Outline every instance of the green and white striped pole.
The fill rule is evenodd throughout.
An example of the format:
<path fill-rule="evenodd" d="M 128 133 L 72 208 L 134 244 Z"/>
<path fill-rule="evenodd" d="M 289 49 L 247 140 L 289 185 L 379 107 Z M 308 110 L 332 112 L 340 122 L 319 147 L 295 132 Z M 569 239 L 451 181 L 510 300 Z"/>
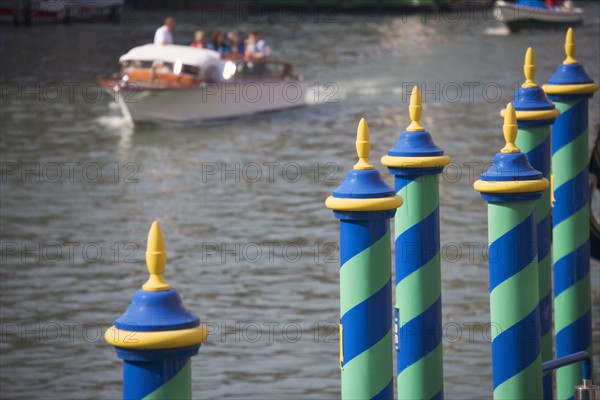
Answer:
<path fill-rule="evenodd" d="M 592 334 L 589 223 L 588 174 L 588 100 L 598 88 L 579 63 L 574 58 L 576 46 L 574 32 L 569 27 L 565 44 L 566 58 L 543 88 L 561 113 L 554 123 L 552 134 L 552 163 L 554 206 L 553 213 L 554 303 L 554 323 L 556 339 L 556 356 L 561 357 L 580 351 L 585 351 L 592 355 Z M 557 399 L 561 400 L 573 398 L 573 387 L 581 382 L 581 369 L 576 365 L 561 368 L 557 372 Z"/>
<path fill-rule="evenodd" d="M 433 142 L 430 134 L 420 124 L 422 110 L 420 90 L 415 85 L 411 95 L 409 110 L 411 123 L 395 145 L 381 161 L 395 177 L 395 189 L 397 194 L 408 201 L 398 209 L 395 216 L 396 306 L 395 310 L 397 363 L 397 399 L 443 399 L 443 365 L 442 328 L 440 247 L 439 208 L 439 187 L 438 176 L 451 159 Z"/>
<path fill-rule="evenodd" d="M 473 186 L 488 203 L 489 272 L 490 278 L 490 315 L 492 326 L 493 399 L 520 400 L 541 399 L 543 395 L 540 340 L 539 293 L 538 282 L 539 278 L 537 258 L 537 230 L 535 212 L 535 201 L 541 197 L 542 191 L 548 187 L 548 182 L 539 171 L 532 168 L 527 158 L 515 145 L 518 127 L 513 106 L 508 103 L 503 128 L 506 145 L 494 158 L 494 162 Z"/>
<path fill-rule="evenodd" d="M 341 315 L 340 334 L 341 399 L 393 399 L 392 317 L 391 252 L 389 221 L 394 215 L 396 208 L 402 204 L 402 199 L 384 182 L 379 173 L 368 161 L 370 149 L 369 131 L 365 120 L 361 119 L 357 132 L 356 148 L 359 160 L 348 173 L 344 181 L 326 201 L 326 205 L 340 221 L 340 311 Z"/>
<path fill-rule="evenodd" d="M 546 179 L 550 179 L 551 149 L 550 138 L 551 126 L 555 119 L 560 113 L 546 96 L 543 90 L 534 81 L 536 68 L 533 50 L 530 46 L 527 50 L 525 57 L 524 70 L 526 81 L 516 90 L 513 103 L 516 113 L 518 129 L 516 144 L 527 156 L 532 167 L 541 172 Z M 536 210 L 537 236 L 540 298 L 539 296 L 542 362 L 553 359 L 552 312 L 552 260 L 551 256 L 552 228 L 550 188 L 546 188 L 535 204 Z M 544 374 L 544 400 L 553 400 L 553 375 L 551 371 Z M 501 110 L 501 115 L 505 115 L 505 110 Z"/>

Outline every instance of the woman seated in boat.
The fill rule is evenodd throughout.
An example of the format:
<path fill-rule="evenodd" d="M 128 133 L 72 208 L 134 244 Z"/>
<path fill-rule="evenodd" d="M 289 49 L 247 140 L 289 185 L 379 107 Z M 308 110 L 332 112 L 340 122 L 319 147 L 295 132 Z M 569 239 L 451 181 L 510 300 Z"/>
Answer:
<path fill-rule="evenodd" d="M 204 42 L 204 32 L 200 30 L 196 31 L 194 36 L 194 40 L 191 44 L 191 47 L 200 48 L 206 48 L 206 46 Z"/>
<path fill-rule="evenodd" d="M 230 49 L 227 43 L 226 43 L 224 34 L 220 31 L 214 31 L 211 36 L 210 41 L 207 45 L 207 48 L 219 52 L 222 56 L 230 53 Z"/>
<path fill-rule="evenodd" d="M 235 59 L 240 59 L 244 57 L 245 51 L 244 43 L 241 39 L 239 33 L 236 31 L 230 31 L 227 36 L 229 40 L 230 52 L 228 55 L 228 58 Z"/>

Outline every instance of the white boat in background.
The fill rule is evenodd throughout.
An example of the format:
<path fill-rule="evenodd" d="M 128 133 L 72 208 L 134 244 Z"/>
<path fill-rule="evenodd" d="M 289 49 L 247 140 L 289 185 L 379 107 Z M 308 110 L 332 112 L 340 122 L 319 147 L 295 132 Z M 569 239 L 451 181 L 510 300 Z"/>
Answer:
<path fill-rule="evenodd" d="M 122 15 L 124 3 L 124 0 L 64 0 L 67 10 L 67 14 L 66 18 L 76 21 L 84 21 L 88 22 L 95 21 L 118 21 Z"/>
<path fill-rule="evenodd" d="M 66 11 L 65 2 L 60 0 L 40 0 L 27 2 L 16 0 L 0 0 L 0 21 L 5 22 L 12 22 L 18 24 L 23 23 L 27 24 L 40 22 L 44 23 L 53 22 L 63 22 L 66 15 Z"/>
<path fill-rule="evenodd" d="M 291 108 L 305 105 L 308 87 L 307 83 L 295 75 L 290 64 L 273 60 L 251 61 L 221 59 L 220 54 L 211 50 L 194 48 L 189 46 L 171 45 L 164 46 L 150 44 L 131 49 L 128 53 L 120 57 L 121 71 L 113 77 L 103 78 L 97 82 L 119 103 L 125 115 L 135 122 L 193 122 L 227 118 L 247 114 Z"/>
<path fill-rule="evenodd" d="M 510 2 L 500 0 L 495 3 L 494 14 L 497 20 L 506 24 L 512 30 L 523 28 L 534 28 L 538 27 L 543 28 L 554 27 L 558 28 L 577 25 L 583 22 L 583 9 L 574 7 L 570 1 L 565 1 L 561 6 L 549 8 L 543 2 L 535 0 L 529 0 Z"/>
<path fill-rule="evenodd" d="M 34 23 L 41 23 L 83 21 L 87 22 L 104 21 L 108 20 L 113 21 L 119 20 L 123 10 L 124 0 L 33 0 L 29 1 L 9 0 L 0 0 L 0 21 L 4 22 L 23 23 L 27 24 Z"/>

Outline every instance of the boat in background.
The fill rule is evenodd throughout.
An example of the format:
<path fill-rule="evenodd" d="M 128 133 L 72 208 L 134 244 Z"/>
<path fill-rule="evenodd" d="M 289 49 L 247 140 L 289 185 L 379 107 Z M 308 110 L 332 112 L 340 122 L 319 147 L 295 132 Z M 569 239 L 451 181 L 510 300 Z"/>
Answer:
<path fill-rule="evenodd" d="M 75 21 L 82 21 L 86 22 L 99 21 L 111 21 L 115 22 L 119 20 L 123 12 L 124 0 L 65 0 L 67 10 L 67 14 L 66 18 Z"/>
<path fill-rule="evenodd" d="M 0 21 L 28 25 L 32 23 L 67 23 L 75 21 L 89 22 L 106 21 L 118 21 L 122 15 L 124 0 L 34 0 L 30 1 L 8 0 L 0 0 Z"/>
<path fill-rule="evenodd" d="M 65 21 L 66 11 L 65 2 L 60 0 L 43 0 L 26 2 L 17 0 L 0 0 L 0 22 L 12 22 L 18 25 L 21 23 L 28 25 L 34 22 L 49 23 Z"/>
<path fill-rule="evenodd" d="M 159 45 L 150 44 L 134 48 L 120 57 L 121 71 L 113 76 L 97 80 L 99 85 L 117 101 L 126 117 L 133 122 L 177 122 L 188 123 L 227 118 L 248 114 L 305 106 L 308 88 L 307 82 L 295 75 L 292 66 L 288 63 L 268 59 L 247 61 L 240 59 L 222 59 L 219 53 L 212 50 L 176 45 Z"/>
<path fill-rule="evenodd" d="M 512 30 L 517 30 L 523 28 L 563 28 L 569 26 L 574 26 L 583 23 L 583 9 L 574 7 L 571 1 L 564 1 L 560 6 L 552 7 L 547 7 L 543 1 L 537 0 L 518 0 L 515 2 L 509 2 L 500 0 L 495 3 L 494 15 L 498 21 L 505 24 Z"/>

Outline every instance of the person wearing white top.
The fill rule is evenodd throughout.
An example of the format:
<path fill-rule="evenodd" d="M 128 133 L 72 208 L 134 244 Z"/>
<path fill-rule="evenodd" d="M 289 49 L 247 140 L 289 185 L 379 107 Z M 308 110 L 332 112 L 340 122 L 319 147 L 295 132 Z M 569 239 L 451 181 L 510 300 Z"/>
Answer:
<path fill-rule="evenodd" d="M 154 38 L 154 45 L 169 45 L 173 44 L 173 37 L 172 33 L 175 28 L 175 19 L 172 17 L 167 17 L 163 26 L 162 26 L 156 30 Z"/>

